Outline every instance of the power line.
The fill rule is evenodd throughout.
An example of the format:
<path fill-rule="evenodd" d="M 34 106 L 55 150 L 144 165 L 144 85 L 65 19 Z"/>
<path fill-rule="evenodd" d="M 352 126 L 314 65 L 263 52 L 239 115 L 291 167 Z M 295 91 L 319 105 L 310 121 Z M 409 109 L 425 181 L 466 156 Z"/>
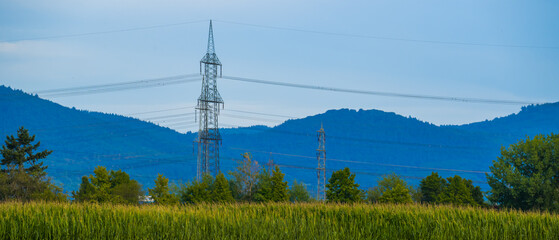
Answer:
<path fill-rule="evenodd" d="M 32 93 L 41 94 L 46 93 L 50 94 L 55 93 L 69 92 L 95 89 L 99 88 L 112 87 L 143 83 L 157 82 L 164 81 L 173 80 L 177 80 L 190 77 L 198 76 L 200 75 L 195 73 L 193 74 L 185 74 L 173 76 L 157 78 L 145 79 L 126 82 L 122 82 L 106 84 L 102 84 L 85 86 L 65 88 L 61 88 L 42 90 L 36 91 Z"/>
<path fill-rule="evenodd" d="M 294 119 L 299 117 L 297 117 L 285 115 L 271 114 L 267 113 L 263 113 L 248 111 L 244 110 L 226 109 L 224 109 L 224 111 L 228 111 L 241 113 L 245 113 L 259 115 L 267 116 L 278 117 L 289 118 Z"/>
<path fill-rule="evenodd" d="M 424 167 L 405 165 L 390 164 L 376 163 L 366 162 L 360 161 L 348 160 L 332 158 L 328 158 L 328 161 L 341 162 L 353 163 L 362 164 L 382 166 L 392 167 L 407 168 L 419 169 L 426 170 L 445 171 L 454 172 L 461 172 L 470 173 L 485 174 L 490 172 L 475 170 L 450 169 L 442 168 L 436 168 Z M 276 155 L 280 155 L 284 156 L 295 157 L 311 159 L 316 159 L 316 157 L 312 157 L 308 156 L 293 154 L 281 153 L 269 151 L 249 149 L 243 148 L 238 148 L 230 147 L 230 149 L 246 151 L 265 153 Z"/>
<path fill-rule="evenodd" d="M 364 90 L 348 89 L 311 85 L 292 83 L 246 78 L 229 76 L 222 76 L 223 79 L 245 82 L 262 84 L 280 86 L 298 88 L 328 91 L 349 93 L 370 95 L 392 97 L 408 98 L 428 100 L 436 100 L 458 102 L 483 103 L 495 104 L 518 105 L 522 105 L 539 104 L 534 102 L 511 100 L 492 99 L 476 98 L 454 97 L 429 95 L 411 94 L 389 92 L 373 91 Z"/>
<path fill-rule="evenodd" d="M 405 142 L 400 142 L 394 141 L 382 140 L 363 138 L 345 137 L 339 136 L 333 136 L 329 135 L 329 138 L 359 142 L 366 142 L 383 144 L 398 145 L 413 146 L 418 147 L 437 148 L 448 149 L 446 148 L 461 149 L 470 150 L 489 149 L 493 149 L 488 147 L 464 146 L 459 146 L 436 144 L 425 143 Z M 275 129 L 275 128 L 258 129 L 252 128 L 247 128 L 247 130 L 265 132 L 271 132 L 276 133 L 296 135 L 303 136 L 308 136 L 306 137 L 314 136 L 314 134 L 288 131 Z M 237 125 L 225 124 L 221 124 L 231 127 L 241 127 Z"/>
<path fill-rule="evenodd" d="M 278 123 L 279 120 L 267 119 L 263 118 L 251 117 L 241 116 L 232 114 L 228 114 L 222 113 L 224 114 L 220 114 L 223 116 L 240 119 L 250 120 L 254 120 L 258 121 L 274 123 Z"/>
<path fill-rule="evenodd" d="M 197 76 L 180 75 L 180 76 L 167 77 L 163 78 L 151 79 L 128 82 L 111 84 L 103 85 L 99 85 L 80 87 L 60 89 L 54 89 L 36 92 L 37 93 L 44 97 L 57 97 L 72 96 L 92 94 L 98 93 L 102 93 L 126 90 L 156 87 L 178 84 L 200 81 L 201 77 Z M 40 94 L 45 93 L 47 94 Z"/>
<path fill-rule="evenodd" d="M 138 27 L 121 29 L 111 30 L 92 32 L 81 33 L 67 34 L 47 36 L 38 37 L 24 38 L 7 40 L 2 42 L 12 42 L 25 41 L 36 40 L 55 39 L 68 38 L 81 37 L 95 35 L 126 32 L 145 30 L 171 27 L 191 24 L 205 22 L 209 21 L 205 19 L 203 20 L 198 20 L 181 22 L 165 24 Z"/>
<path fill-rule="evenodd" d="M 274 164 L 275 166 L 282 167 L 299 169 L 303 169 L 316 171 L 316 168 L 312 167 L 302 166 L 297 165 L 279 164 Z M 353 171 L 350 173 L 353 173 L 359 175 L 381 176 L 384 176 L 388 174 L 360 171 Z M 415 176 L 397 175 L 403 178 L 412 179 L 417 179 L 419 180 L 424 178 L 422 177 Z M 325 170 L 329 172 L 333 172 L 338 170 L 339 169 L 326 168 Z M 483 184 L 487 184 L 487 182 L 479 181 L 471 181 L 474 183 Z M 231 160 L 241 161 L 241 159 L 231 158 Z"/>
<path fill-rule="evenodd" d="M 453 41 L 431 40 L 422 39 L 404 38 L 381 36 L 354 34 L 331 32 L 313 30 L 293 28 L 286 27 L 270 26 L 249 23 L 245 23 L 221 20 L 213 20 L 219 22 L 253 27 L 271 29 L 275 30 L 290 31 L 306 33 L 325 35 L 367 39 L 384 40 L 416 43 L 429 44 L 456 45 L 476 46 L 491 47 L 516 48 L 546 49 L 559 49 L 559 46 L 528 45 L 506 44 L 485 43 L 477 42 L 465 42 Z"/>
<path fill-rule="evenodd" d="M 191 113 L 175 114 L 171 115 L 159 116 L 155 117 L 145 118 L 142 120 L 146 121 L 150 121 L 160 119 L 174 118 L 179 117 L 190 116 L 196 114 L 193 112 Z"/>
<path fill-rule="evenodd" d="M 499 99 L 456 97 L 429 95 L 413 94 L 389 92 L 349 89 L 292 83 L 255 79 L 230 76 L 223 76 L 222 79 L 225 79 L 244 82 L 271 85 L 289 87 L 307 89 L 358 94 L 391 97 L 407 98 L 429 100 L 449 101 L 454 102 L 479 103 L 494 104 L 519 105 L 542 104 L 537 102 L 515 100 Z M 137 88 L 144 88 L 199 81 L 199 78 L 193 79 L 187 79 L 199 74 L 189 74 L 162 78 L 141 80 L 137 81 L 102 85 L 85 86 L 81 87 L 44 90 L 34 92 L 37 93 L 49 93 L 45 96 L 69 96 L 125 90 Z M 292 117 L 292 116 L 269 114 L 262 114 L 265 115 L 283 117 Z M 241 111 L 246 113 L 252 113 L 250 111 Z M 233 110 L 239 112 L 242 110 Z"/>
<path fill-rule="evenodd" d="M 143 112 L 130 113 L 124 114 L 122 115 L 139 115 L 155 113 L 170 111 L 172 111 L 184 109 L 190 109 L 196 107 L 194 106 L 190 106 L 188 107 L 182 107 L 176 108 L 164 109 L 151 111 Z"/>

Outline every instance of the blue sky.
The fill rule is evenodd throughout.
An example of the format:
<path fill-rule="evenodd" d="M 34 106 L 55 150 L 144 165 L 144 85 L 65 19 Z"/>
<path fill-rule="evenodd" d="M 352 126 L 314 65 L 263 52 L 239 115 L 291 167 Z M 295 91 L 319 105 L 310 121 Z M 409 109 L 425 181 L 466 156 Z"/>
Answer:
<path fill-rule="evenodd" d="M 199 61 L 205 53 L 209 19 L 214 19 L 215 50 L 223 64 L 223 75 L 333 87 L 416 94 L 517 100 L 533 102 L 558 102 L 559 80 L 559 1 L 295 1 L 178 1 L 171 0 L 149 1 L 73 1 L 69 0 L 39 1 L 24 0 L 0 1 L 0 83 L 30 92 L 46 89 L 112 83 L 195 73 L 199 72 Z M 218 84 L 226 109 L 232 109 L 301 117 L 339 108 L 378 109 L 413 117 L 436 124 L 461 124 L 485 120 L 518 112 L 521 106 L 436 101 L 360 95 L 252 84 L 219 79 Z M 91 95 L 51 98 L 62 105 L 76 108 L 123 114 L 196 105 L 201 83 L 187 83 L 180 85 Z M 151 29 L 72 37 L 46 39 L 42 37 L 125 29 L 185 22 L 198 20 L 206 21 Z M 224 117 L 220 121 L 226 125 L 279 124 L 286 118 L 269 117 L 268 121 Z M 307 30 L 303 32 L 234 24 L 228 22 Z M 312 31 L 381 37 L 367 38 L 319 34 Z M 432 42 L 402 41 L 393 39 L 423 40 Z M 178 131 L 193 130 L 197 127 L 182 127 Z M 446 44 L 433 42 L 467 43 L 463 44 Z"/>

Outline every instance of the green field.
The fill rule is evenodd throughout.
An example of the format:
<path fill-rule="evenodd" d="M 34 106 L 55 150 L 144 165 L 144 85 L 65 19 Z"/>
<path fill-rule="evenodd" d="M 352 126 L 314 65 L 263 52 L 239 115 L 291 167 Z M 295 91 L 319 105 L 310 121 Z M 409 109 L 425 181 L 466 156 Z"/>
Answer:
<path fill-rule="evenodd" d="M 171 207 L 155 206 L 133 206 L 55 203 L 1 203 L 0 208 L 0 239 L 7 239 L 559 239 L 559 215 L 544 213 L 509 211 L 499 211 L 470 208 L 461 208 L 441 206 L 402 205 L 372 205 L 360 204 L 354 205 L 318 204 L 246 204 L 175 206 Z"/>

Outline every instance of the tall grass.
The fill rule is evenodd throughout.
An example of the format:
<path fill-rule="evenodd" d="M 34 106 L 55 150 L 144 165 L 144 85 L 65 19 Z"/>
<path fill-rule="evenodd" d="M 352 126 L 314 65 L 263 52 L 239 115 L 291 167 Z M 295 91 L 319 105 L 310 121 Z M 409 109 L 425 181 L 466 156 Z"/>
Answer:
<path fill-rule="evenodd" d="M 499 211 L 471 208 L 461 208 L 441 206 L 402 205 L 367 205 L 363 204 L 351 205 L 321 204 L 244 204 L 173 206 L 134 206 L 56 203 L 22 203 L 12 202 L 0 204 L 0 239 L 7 239 L 559 239 L 559 215 L 544 213 L 509 211 Z"/>

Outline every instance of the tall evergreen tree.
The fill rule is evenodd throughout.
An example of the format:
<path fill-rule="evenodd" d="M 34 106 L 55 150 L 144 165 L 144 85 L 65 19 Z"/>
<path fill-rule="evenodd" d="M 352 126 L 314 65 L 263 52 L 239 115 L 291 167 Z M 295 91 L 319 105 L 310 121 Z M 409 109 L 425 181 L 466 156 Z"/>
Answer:
<path fill-rule="evenodd" d="M 344 169 L 333 172 L 326 186 L 326 197 L 328 202 L 338 202 L 343 203 L 360 201 L 361 192 L 358 188 L 359 184 L 354 183 L 355 175 L 350 172 L 349 168 L 344 168 Z"/>
<path fill-rule="evenodd" d="M 216 177 L 214 182 L 214 186 L 212 188 L 212 201 L 220 203 L 233 202 L 234 200 L 229 184 L 228 180 L 225 178 L 224 174 L 220 172 Z"/>
<path fill-rule="evenodd" d="M 46 150 L 40 152 L 36 152 L 40 146 L 40 142 L 34 143 L 36 135 L 30 136 L 27 129 L 22 127 L 18 129 L 16 138 L 12 135 L 6 137 L 5 143 L 0 150 L 2 157 L 0 161 L 1 168 L 0 175 L 0 200 L 7 200 L 12 199 L 28 201 L 29 200 L 47 200 L 66 201 L 67 195 L 63 194 L 61 188 L 54 185 L 50 181 L 46 176 L 46 172 L 47 166 L 43 164 L 42 160 L 52 153 L 52 151 Z"/>
<path fill-rule="evenodd" d="M 156 186 L 152 189 L 148 189 L 148 192 L 154 201 L 154 203 L 164 205 L 173 204 L 178 203 L 178 199 L 175 195 L 170 193 L 170 189 L 168 184 L 169 180 L 169 179 L 163 176 L 162 174 L 158 174 L 158 176 L 154 181 Z"/>
<path fill-rule="evenodd" d="M 7 167 L 6 171 L 15 170 L 26 173 L 35 178 L 40 179 L 46 175 L 47 166 L 44 166 L 42 160 L 53 152 L 49 150 L 45 150 L 40 152 L 34 153 L 40 146 L 40 141 L 33 145 L 35 139 L 35 135 L 30 136 L 28 130 L 22 127 L 17 131 L 17 137 L 12 136 L 7 136 L 5 143 L 0 151 L 2 155 L 1 165 Z"/>
<path fill-rule="evenodd" d="M 259 202 L 267 202 L 272 201 L 272 177 L 269 171 L 265 169 L 261 169 L 258 175 L 257 176 L 257 181 L 256 190 L 254 195 L 252 199 L 252 201 Z"/>
<path fill-rule="evenodd" d="M 273 171 L 273 173 L 271 179 L 271 200 L 275 202 L 282 202 L 287 201 L 289 200 L 288 189 L 288 185 L 287 181 L 283 181 L 284 179 L 284 175 L 286 174 L 283 174 L 278 166 L 277 165 Z"/>

